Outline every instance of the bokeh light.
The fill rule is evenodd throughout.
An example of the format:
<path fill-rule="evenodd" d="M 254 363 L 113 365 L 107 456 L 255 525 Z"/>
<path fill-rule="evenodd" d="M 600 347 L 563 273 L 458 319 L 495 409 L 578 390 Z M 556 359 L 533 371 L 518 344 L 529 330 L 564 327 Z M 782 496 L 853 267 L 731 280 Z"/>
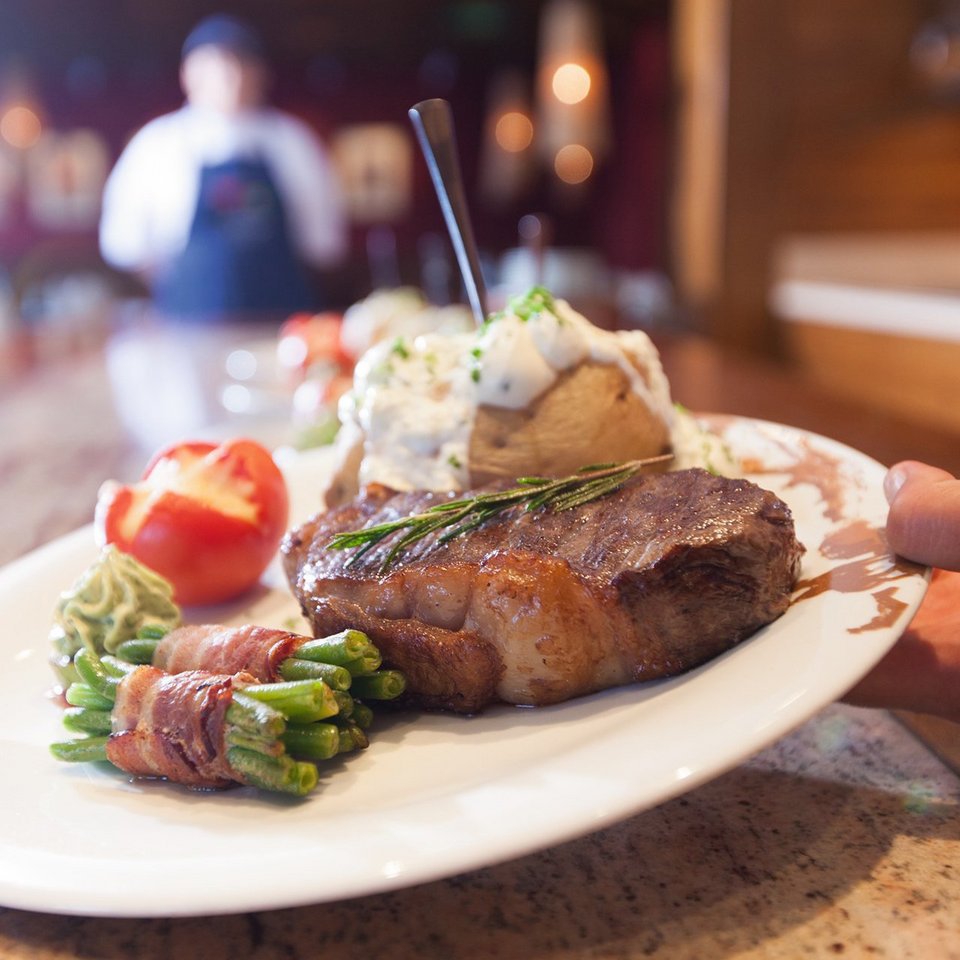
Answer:
<path fill-rule="evenodd" d="M 496 141 L 501 148 L 509 152 L 520 152 L 529 147 L 533 139 L 534 128 L 530 118 L 520 111 L 508 111 L 501 115 L 496 124 L 495 131 Z"/>
<path fill-rule="evenodd" d="M 582 102 L 588 96 L 591 86 L 591 76 L 587 69 L 577 63 L 569 62 L 561 65 L 555 70 L 552 80 L 552 90 L 557 99 L 566 104 L 574 104 Z"/>
<path fill-rule="evenodd" d="M 42 131 L 42 126 L 39 116 L 30 107 L 21 104 L 9 107 L 0 118 L 0 137 L 13 147 L 19 149 L 27 149 L 33 146 L 40 138 Z"/>
<path fill-rule="evenodd" d="M 235 349 L 228 354 L 225 361 L 225 369 L 229 376 L 236 380 L 250 380 L 256 375 L 258 364 L 256 356 L 248 349 Z"/>
<path fill-rule="evenodd" d="M 594 159 L 590 151 L 584 146 L 580 144 L 568 144 L 558 151 L 554 160 L 554 168 L 557 175 L 563 182 L 574 185 L 584 182 L 591 176 L 594 165 Z"/>

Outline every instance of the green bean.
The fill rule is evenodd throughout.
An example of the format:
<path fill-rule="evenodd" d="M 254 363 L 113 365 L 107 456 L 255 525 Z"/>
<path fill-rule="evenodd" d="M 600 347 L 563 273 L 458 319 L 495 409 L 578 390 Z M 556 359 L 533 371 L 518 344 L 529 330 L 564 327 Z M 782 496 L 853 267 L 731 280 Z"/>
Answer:
<path fill-rule="evenodd" d="M 309 725 L 289 724 L 283 736 L 284 744 L 289 754 L 311 760 L 329 760 L 340 751 L 340 735 L 338 725 L 331 723 L 314 723 Z"/>
<path fill-rule="evenodd" d="M 342 721 L 338 723 L 339 731 L 340 753 L 346 753 L 368 748 L 369 741 L 363 730 L 356 724 L 350 721 Z"/>
<path fill-rule="evenodd" d="M 284 680 L 321 679 L 334 690 L 348 690 L 352 679 L 349 671 L 341 666 L 294 657 L 290 657 L 280 663 L 280 673 Z"/>
<path fill-rule="evenodd" d="M 370 674 L 379 669 L 382 659 L 380 652 L 364 633 L 354 630 L 346 630 L 333 636 L 307 640 L 298 647 L 295 654 L 280 663 L 280 673 L 283 680 L 322 679 L 334 690 L 349 690 L 352 677 Z M 160 639 L 166 631 L 159 628 L 141 630 L 137 638 L 125 641 L 117 647 L 117 656 L 123 661 L 135 664 L 151 664 Z M 108 667 L 108 672 L 116 673 Z"/>
<path fill-rule="evenodd" d="M 85 649 L 81 649 L 74 657 L 74 665 L 82 680 L 97 693 L 114 703 L 116 696 L 116 689 L 120 680 L 108 674 L 99 658 Z"/>
<path fill-rule="evenodd" d="M 315 766 L 307 762 L 299 762 L 286 755 L 276 758 L 269 758 L 241 747 L 230 747 L 227 752 L 227 762 L 249 784 L 264 789 L 292 794 L 296 796 L 304 796 L 314 788 L 318 780 L 318 774 Z"/>
<path fill-rule="evenodd" d="M 156 624 L 142 626 L 137 633 L 137 639 L 146 641 L 151 640 L 158 641 L 170 632 L 170 627 L 165 625 Z"/>
<path fill-rule="evenodd" d="M 226 717 L 227 722 L 246 730 L 272 736 L 280 736 L 285 726 L 285 719 L 282 713 L 266 703 L 245 695 L 243 691 L 234 689 L 231 702 L 227 710 Z"/>
<path fill-rule="evenodd" d="M 91 688 L 88 684 L 81 682 L 75 682 L 68 687 L 65 693 L 66 702 L 73 706 L 97 710 L 111 710 L 114 702 L 109 700 Z"/>
<path fill-rule="evenodd" d="M 275 758 L 281 756 L 284 751 L 284 746 L 281 740 L 276 737 L 267 736 L 246 730 L 228 724 L 224 734 L 224 739 L 228 749 L 232 747 L 241 747 L 246 750 Z"/>
<path fill-rule="evenodd" d="M 55 743 L 50 746 L 51 753 L 59 760 L 70 762 L 94 762 L 107 760 L 106 746 L 109 736 L 97 736 L 74 740 Z"/>
<path fill-rule="evenodd" d="M 378 653 L 375 657 L 363 658 L 348 662 L 345 667 L 353 677 L 368 675 L 378 670 L 382 663 L 382 659 Z"/>
<path fill-rule="evenodd" d="M 126 662 L 113 655 L 105 654 L 101 658 L 104 669 L 108 675 L 120 681 L 125 676 L 133 672 L 140 665 Z"/>
<path fill-rule="evenodd" d="M 269 704 L 295 722 L 311 722 L 327 718 L 336 714 L 339 708 L 334 693 L 322 680 L 302 680 L 268 684 L 253 684 L 243 688 L 244 694 Z"/>
<path fill-rule="evenodd" d="M 406 684 L 403 674 L 395 670 L 382 670 L 369 675 L 354 677 L 350 692 L 359 699 L 391 700 L 397 697 L 404 691 Z"/>
<path fill-rule="evenodd" d="M 118 645 L 116 653 L 119 658 L 130 663 L 147 665 L 151 664 L 159 642 L 157 639 L 137 637 L 133 639 L 127 640 Z"/>
<path fill-rule="evenodd" d="M 379 657 L 379 653 L 366 635 L 360 631 L 348 629 L 331 636 L 308 640 L 297 649 L 296 654 L 298 658 L 325 662 L 343 666 L 363 658 L 375 656 Z"/>
<path fill-rule="evenodd" d="M 235 686 L 226 712 L 223 744 L 226 761 L 240 782 L 301 797 L 315 788 L 319 775 L 314 763 L 368 747 L 367 730 L 373 721 L 373 710 L 350 694 L 385 700 L 399 695 L 405 684 L 400 672 L 379 669 L 380 654 L 364 633 L 349 630 L 332 637 L 306 641 L 296 654 L 281 663 L 282 682 Z M 134 664 L 152 661 L 158 639 L 166 632 L 161 628 L 143 629 L 137 639 L 120 644 L 117 656 L 98 657 L 86 650 L 79 651 L 73 661 L 80 680 L 69 687 L 65 696 L 71 707 L 64 712 L 64 726 L 89 736 L 50 745 L 51 753 L 59 759 L 73 762 L 106 760 L 117 688 L 124 675 L 140 668 Z"/>
<path fill-rule="evenodd" d="M 82 707 L 72 707 L 64 711 L 63 720 L 64 725 L 67 729 L 77 732 L 99 735 L 107 735 L 112 731 L 111 710 L 93 710 Z"/>
<path fill-rule="evenodd" d="M 350 718 L 355 723 L 363 730 L 367 730 L 372 726 L 374 715 L 373 710 L 366 704 L 354 700 L 354 706 Z"/>

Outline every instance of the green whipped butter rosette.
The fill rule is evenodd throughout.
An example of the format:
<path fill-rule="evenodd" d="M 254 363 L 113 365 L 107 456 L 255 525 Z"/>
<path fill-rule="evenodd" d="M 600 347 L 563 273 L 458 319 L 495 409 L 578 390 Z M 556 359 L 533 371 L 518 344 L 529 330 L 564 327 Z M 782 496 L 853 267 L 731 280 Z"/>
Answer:
<path fill-rule="evenodd" d="M 115 653 L 119 644 L 135 637 L 144 629 L 170 630 L 180 624 L 181 613 L 173 598 L 173 587 L 167 580 L 112 545 L 106 545 L 98 558 L 77 580 L 71 588 L 61 593 L 55 612 L 55 622 L 50 633 L 52 648 L 51 662 L 60 680 L 65 686 L 77 680 L 72 658 L 81 648 L 99 656 Z"/>

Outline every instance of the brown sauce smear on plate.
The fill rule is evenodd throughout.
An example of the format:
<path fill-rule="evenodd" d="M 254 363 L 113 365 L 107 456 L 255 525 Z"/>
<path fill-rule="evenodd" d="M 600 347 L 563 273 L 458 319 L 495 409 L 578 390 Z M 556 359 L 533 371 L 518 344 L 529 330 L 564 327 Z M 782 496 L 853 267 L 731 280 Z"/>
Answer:
<path fill-rule="evenodd" d="M 852 634 L 888 628 L 894 625 L 908 605 L 897 598 L 893 582 L 922 572 L 924 567 L 895 556 L 888 547 L 884 529 L 872 526 L 864 520 L 854 520 L 834 527 L 818 546 L 823 557 L 840 562 L 822 574 L 798 581 L 793 603 L 810 599 L 831 590 L 841 593 L 857 593 L 870 592 L 876 605 L 876 615 L 865 624 L 847 629 Z M 787 477 L 787 488 L 809 483 L 818 490 L 822 498 L 824 517 L 837 524 L 844 520 L 844 495 L 845 481 L 841 474 L 841 460 L 816 448 L 804 437 L 796 444 L 772 441 L 793 458 L 790 462 L 771 466 L 756 458 L 743 461 L 744 472 L 755 475 L 774 474 Z"/>
<path fill-rule="evenodd" d="M 828 558 L 845 561 L 815 577 L 799 580 L 793 602 L 809 599 L 830 590 L 845 593 L 871 592 L 877 607 L 877 614 L 868 623 L 848 629 L 853 634 L 891 627 L 906 608 L 906 604 L 896 598 L 896 588 L 889 583 L 921 572 L 923 567 L 895 556 L 890 552 L 883 530 L 871 526 L 862 519 L 833 530 L 825 537 L 820 546 L 821 553 Z"/>
<path fill-rule="evenodd" d="M 789 462 L 772 467 L 755 458 L 743 460 L 744 472 L 751 474 L 774 474 L 787 476 L 786 487 L 794 487 L 805 484 L 815 487 L 820 493 L 824 506 L 824 515 L 828 520 L 839 521 L 843 519 L 843 485 L 840 474 L 841 461 L 835 457 L 814 448 L 806 438 L 800 438 L 796 446 L 780 441 L 770 441 L 794 458 Z"/>

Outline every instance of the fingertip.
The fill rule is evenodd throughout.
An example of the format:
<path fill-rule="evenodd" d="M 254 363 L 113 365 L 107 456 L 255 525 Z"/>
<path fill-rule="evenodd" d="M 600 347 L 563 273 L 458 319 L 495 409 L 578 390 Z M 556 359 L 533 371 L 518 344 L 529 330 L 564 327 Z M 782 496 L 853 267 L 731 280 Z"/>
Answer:
<path fill-rule="evenodd" d="M 944 470 L 918 461 L 906 460 L 895 464 L 887 471 L 883 483 L 883 489 L 888 503 L 892 503 L 905 485 L 917 481 L 930 482 L 930 483 L 953 480 L 953 475 Z"/>
<path fill-rule="evenodd" d="M 907 480 L 907 471 L 904 464 L 896 464 L 888 470 L 884 478 L 883 485 L 883 490 L 888 504 L 892 503 L 899 491 Z"/>
<path fill-rule="evenodd" d="M 884 490 L 890 505 L 886 526 L 887 540 L 895 553 L 920 563 L 955 569 L 960 565 L 960 483 L 948 471 L 913 461 L 905 461 L 892 466 L 884 482 Z"/>

